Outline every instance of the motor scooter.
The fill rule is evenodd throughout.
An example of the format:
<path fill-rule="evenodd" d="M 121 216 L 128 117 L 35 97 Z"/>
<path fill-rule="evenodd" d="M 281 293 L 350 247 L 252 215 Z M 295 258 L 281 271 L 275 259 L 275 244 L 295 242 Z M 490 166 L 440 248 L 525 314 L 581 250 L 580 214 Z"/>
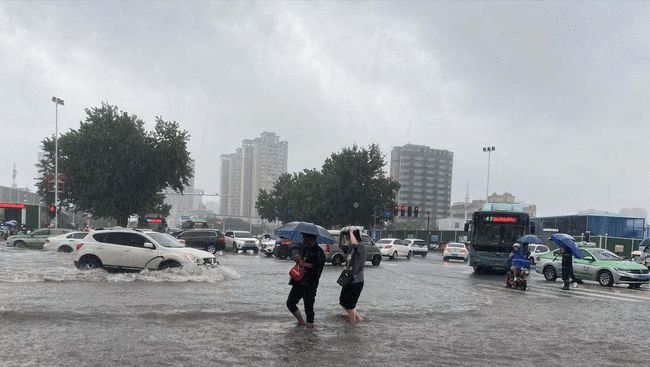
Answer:
<path fill-rule="evenodd" d="M 519 289 L 523 291 L 527 290 L 527 277 L 530 273 L 530 268 L 531 262 L 528 260 L 517 259 L 513 259 L 512 266 L 518 267 L 518 273 L 515 280 L 515 274 L 510 270 L 508 270 L 506 281 L 506 287 L 508 288 Z"/>

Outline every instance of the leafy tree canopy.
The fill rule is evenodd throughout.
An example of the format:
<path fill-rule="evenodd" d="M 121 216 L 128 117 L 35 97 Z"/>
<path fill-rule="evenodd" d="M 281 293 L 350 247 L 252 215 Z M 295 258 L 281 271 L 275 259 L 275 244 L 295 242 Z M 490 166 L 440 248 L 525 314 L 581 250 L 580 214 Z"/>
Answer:
<path fill-rule="evenodd" d="M 387 177 L 384 168 L 386 162 L 378 146 L 374 144 L 367 148 L 354 146 L 332 154 L 325 162 L 321 171 L 308 170 L 298 173 L 282 175 L 275 184 L 273 189 L 269 192 L 261 190 L 256 206 L 261 217 L 268 220 L 279 220 L 285 222 L 297 220 L 314 222 L 327 227 L 339 226 L 354 224 L 369 227 L 374 223 L 376 214 L 380 222 L 384 211 L 391 210 L 399 184 Z"/>
<path fill-rule="evenodd" d="M 86 109 L 87 117 L 76 130 L 72 129 L 59 137 L 59 172 L 66 174 L 67 182 L 60 193 L 61 206 L 72 206 L 95 216 L 117 219 L 119 225 L 126 226 L 129 216 L 135 214 L 142 216 L 147 213 L 167 214 L 170 208 L 163 204 L 164 197 L 158 193 L 168 188 L 181 193 L 193 174 L 187 145 L 190 136 L 187 131 L 181 130 L 178 123 L 157 117 L 154 130 L 150 132 L 146 131 L 142 120 L 104 102 L 101 107 Z M 54 136 L 42 140 L 44 157 L 37 165 L 43 178 L 39 185 L 39 192 L 48 203 L 53 203 L 53 194 L 44 177 L 54 172 Z"/>

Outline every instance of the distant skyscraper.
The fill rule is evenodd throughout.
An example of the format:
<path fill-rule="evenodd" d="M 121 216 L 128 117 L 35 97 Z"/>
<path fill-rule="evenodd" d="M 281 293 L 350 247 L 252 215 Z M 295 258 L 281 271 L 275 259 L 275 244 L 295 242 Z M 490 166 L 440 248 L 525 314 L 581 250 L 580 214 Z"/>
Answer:
<path fill-rule="evenodd" d="M 396 200 L 396 204 L 420 208 L 418 220 L 425 221 L 427 217 L 426 213 L 429 212 L 432 223 L 437 219 L 448 218 L 450 211 L 453 158 L 453 152 L 435 149 L 425 146 L 408 144 L 400 147 L 394 147 L 391 152 L 390 176 L 401 184 Z M 397 217 L 401 220 L 410 218 L 406 217 Z"/>
<path fill-rule="evenodd" d="M 221 214 L 226 215 L 250 217 L 258 217 L 255 207 L 259 191 L 263 189 L 269 191 L 273 188 L 275 182 L 281 174 L 287 172 L 288 148 L 288 142 L 279 140 L 278 136 L 271 132 L 263 132 L 260 136 L 254 139 L 243 139 L 242 147 L 237 149 L 236 153 L 221 155 L 221 187 L 220 191 L 221 199 Z"/>

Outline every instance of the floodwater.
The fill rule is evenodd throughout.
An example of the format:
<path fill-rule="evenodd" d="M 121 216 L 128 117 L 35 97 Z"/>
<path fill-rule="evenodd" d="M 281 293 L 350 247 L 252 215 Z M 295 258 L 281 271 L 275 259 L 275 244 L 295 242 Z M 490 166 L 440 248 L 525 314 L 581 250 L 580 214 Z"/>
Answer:
<path fill-rule="evenodd" d="M 558 289 L 560 283 L 547 283 L 537 274 L 532 274 L 527 292 L 504 289 L 502 276 L 473 274 L 470 267 L 461 262 L 446 263 L 436 254 L 410 260 L 385 261 L 378 267 L 366 267 L 365 286 L 357 308 L 367 320 L 357 325 L 346 324 L 338 301 L 339 287 L 335 281 L 341 268 L 326 266 L 316 300 L 316 328 L 312 331 L 296 325 L 285 305 L 290 262 L 251 254 L 226 254 L 218 257 L 221 265 L 213 269 L 172 269 L 156 272 L 113 274 L 100 270 L 82 272 L 73 267 L 71 255 L 10 248 L 0 246 L 0 366 L 135 366 L 152 365 L 171 366 L 238 365 L 289 366 L 477 366 L 489 364 L 500 366 L 566 365 L 571 366 L 638 366 L 646 363 L 650 355 L 650 327 L 650 289 L 605 288 L 592 283 L 567 292 Z"/>

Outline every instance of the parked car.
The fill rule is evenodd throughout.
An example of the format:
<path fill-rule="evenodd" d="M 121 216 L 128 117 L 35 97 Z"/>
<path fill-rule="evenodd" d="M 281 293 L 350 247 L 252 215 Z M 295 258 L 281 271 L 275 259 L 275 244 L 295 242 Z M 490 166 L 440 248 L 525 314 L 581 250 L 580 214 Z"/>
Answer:
<path fill-rule="evenodd" d="M 77 268 L 84 270 L 99 268 L 124 270 L 129 271 L 137 271 L 145 269 L 156 270 L 177 267 L 207 265 L 213 266 L 217 263 L 214 255 L 208 252 L 192 248 L 182 247 L 174 237 L 169 234 L 151 231 L 142 231 L 127 229 L 118 229 L 116 230 L 100 230 L 91 232 L 78 243 L 75 247 L 74 263 Z"/>
<path fill-rule="evenodd" d="M 403 241 L 406 245 L 410 246 L 413 253 L 413 255 L 418 255 L 424 257 L 428 254 L 428 247 L 425 241 L 420 239 L 407 239 Z"/>
<path fill-rule="evenodd" d="M 597 248 L 580 248 L 582 259 L 573 258 L 573 269 L 576 279 L 597 281 L 600 285 L 609 287 L 615 284 L 627 284 L 632 288 L 638 288 L 643 284 L 648 284 L 650 280 L 650 276 L 648 268 L 643 265 L 633 261 L 626 260 L 611 252 L 605 249 Z M 555 281 L 561 273 L 561 255 L 556 250 L 542 255 L 534 268 L 538 273 L 543 274 L 545 279 L 549 281 Z"/>
<path fill-rule="evenodd" d="M 274 251 L 276 242 L 279 238 L 277 236 L 269 234 L 264 234 L 259 238 L 260 242 L 260 251 L 268 257 L 272 256 Z"/>
<path fill-rule="evenodd" d="M 349 243 L 349 239 L 347 235 L 341 236 L 341 231 L 345 232 L 347 228 L 340 230 L 331 230 L 327 231 L 335 238 L 335 244 L 332 245 L 328 244 L 320 244 L 320 247 L 324 250 L 326 257 L 326 262 L 330 263 L 334 266 L 339 266 L 344 264 L 347 255 L 344 250 Z M 366 252 L 365 259 L 371 262 L 373 266 L 379 266 L 382 259 L 382 255 L 379 248 L 375 244 L 373 240 L 366 234 L 361 234 L 362 239 L 362 243 L 365 247 Z"/>
<path fill-rule="evenodd" d="M 529 260 L 530 260 L 532 264 L 534 264 L 538 261 L 541 256 L 550 251 L 550 250 L 546 245 L 538 244 L 528 244 L 528 249 L 530 253 Z"/>
<path fill-rule="evenodd" d="M 381 239 L 376 242 L 377 247 L 380 248 L 380 253 L 384 256 L 390 257 L 392 259 L 396 259 L 399 257 L 405 257 L 409 260 L 413 254 L 413 253 L 410 247 L 406 245 L 404 245 L 402 239 L 390 238 L 384 238 L 386 239 Z"/>
<path fill-rule="evenodd" d="M 450 259 L 459 259 L 464 261 L 468 261 L 468 255 L 469 257 L 468 251 L 465 244 L 461 243 L 453 242 L 449 242 L 445 247 L 443 251 L 443 261 L 447 261 Z"/>
<path fill-rule="evenodd" d="M 225 235 L 226 239 L 226 247 L 231 248 L 235 252 L 241 250 L 245 251 L 249 250 L 253 250 L 256 255 L 259 251 L 260 241 L 256 238 L 248 231 L 226 231 Z"/>
<path fill-rule="evenodd" d="M 185 246 L 195 248 L 202 249 L 213 254 L 226 248 L 226 243 L 224 234 L 221 231 L 213 229 L 192 229 L 181 232 L 177 237 L 180 240 L 184 241 Z"/>
<path fill-rule="evenodd" d="M 28 234 L 25 234 L 9 236 L 7 240 L 7 246 L 22 247 L 32 249 L 42 249 L 45 241 L 48 237 L 57 236 L 63 234 L 72 232 L 72 230 L 59 228 L 58 229 L 52 228 L 42 228 L 44 229 L 39 229 Z"/>
<path fill-rule="evenodd" d="M 82 239 L 88 235 L 88 232 L 80 231 L 76 231 L 68 233 L 56 236 L 49 237 L 44 241 L 43 248 L 44 251 L 55 251 L 60 252 L 69 253 L 73 252 L 76 244 Z"/>
<path fill-rule="evenodd" d="M 276 258 L 281 259 L 292 258 L 296 252 L 300 250 L 300 244 L 294 243 L 289 239 L 277 238 L 274 245 L 273 254 Z"/>

